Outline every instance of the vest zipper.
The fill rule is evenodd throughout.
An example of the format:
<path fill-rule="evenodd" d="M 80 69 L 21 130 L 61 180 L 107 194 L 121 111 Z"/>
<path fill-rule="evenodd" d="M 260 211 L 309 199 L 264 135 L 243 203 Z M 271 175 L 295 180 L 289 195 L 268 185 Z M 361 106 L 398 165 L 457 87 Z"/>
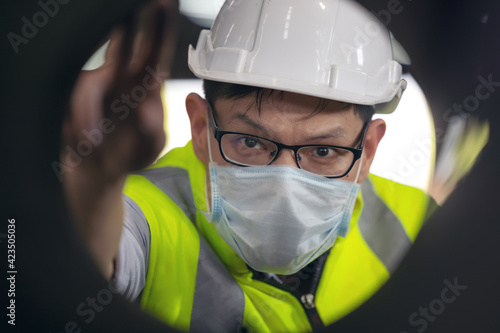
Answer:
<path fill-rule="evenodd" d="M 323 254 L 314 261 L 313 274 L 311 284 L 307 292 L 301 293 L 286 286 L 273 279 L 266 278 L 264 274 L 256 271 L 248 266 L 253 273 L 253 278 L 272 285 L 277 288 L 293 295 L 299 302 L 302 306 L 312 328 L 313 332 L 325 327 L 317 311 L 315 303 L 315 295 L 326 260 L 330 251 Z"/>
<path fill-rule="evenodd" d="M 317 258 L 314 267 L 312 281 L 308 293 L 301 295 L 299 299 L 308 317 L 311 326 L 314 331 L 325 327 L 317 311 L 315 303 L 315 296 L 323 270 L 325 263 L 330 251 L 328 251 Z"/>
<path fill-rule="evenodd" d="M 314 301 L 315 296 L 312 294 L 305 294 L 300 297 L 300 299 L 301 303 L 308 317 L 310 323 L 313 330 L 314 331 L 317 329 L 323 328 L 325 327 L 317 311 Z"/>

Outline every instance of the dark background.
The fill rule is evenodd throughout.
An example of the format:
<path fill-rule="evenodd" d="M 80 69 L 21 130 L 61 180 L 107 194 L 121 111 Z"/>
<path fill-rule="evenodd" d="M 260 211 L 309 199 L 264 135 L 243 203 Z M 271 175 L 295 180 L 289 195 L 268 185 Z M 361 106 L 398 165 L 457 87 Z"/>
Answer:
<path fill-rule="evenodd" d="M 152 332 L 169 330 L 115 294 L 111 302 L 88 324 L 75 312 L 78 305 L 109 287 L 100 276 L 74 229 L 64 203 L 61 186 L 50 165 L 57 160 L 63 111 L 79 70 L 100 39 L 136 5 L 145 1 L 135 0 L 112 1 L 108 0 L 70 1 L 60 7 L 59 13 L 15 54 L 7 38 L 9 32 L 21 34 L 22 16 L 30 19 L 40 8 L 36 1 L 19 0 L 15 2 L 3 1 L 0 7 L 1 54 L 0 63 L 0 136 L 2 144 L 0 168 L 1 210 L 0 234 L 7 234 L 7 219 L 16 219 L 16 327 L 7 326 L 7 332 L 79 332 Z M 481 119 L 490 119 L 491 138 L 475 167 L 442 208 L 431 217 L 405 260 L 389 282 L 369 301 L 349 316 L 328 328 L 324 332 L 429 332 L 499 332 L 500 268 L 498 239 L 500 234 L 499 203 L 499 145 L 498 127 L 500 107 L 500 88 L 473 113 Z M 494 82 L 500 82 L 500 2 L 492 0 L 461 1 L 401 0 L 398 6 L 403 8 L 399 13 L 391 15 L 389 27 L 411 56 L 413 63 L 409 70 L 420 84 L 432 108 L 437 128 L 446 128 L 443 112 L 474 93 L 480 75 L 486 78 L 491 74 Z M 409 316 L 439 298 L 446 279 L 452 282 L 455 278 L 468 288 L 439 315 L 427 321 L 427 327 L 410 325 Z M 200 28 L 182 17 L 177 55 L 172 72 L 174 78 L 192 77 L 186 66 L 187 45 L 196 43 Z M 6 238 L 0 238 L 1 272 L 0 308 L 6 309 Z M 359 1 L 377 13 L 396 4 L 391 0 Z M 1 310 L 2 327 L 8 321 L 7 310 Z"/>

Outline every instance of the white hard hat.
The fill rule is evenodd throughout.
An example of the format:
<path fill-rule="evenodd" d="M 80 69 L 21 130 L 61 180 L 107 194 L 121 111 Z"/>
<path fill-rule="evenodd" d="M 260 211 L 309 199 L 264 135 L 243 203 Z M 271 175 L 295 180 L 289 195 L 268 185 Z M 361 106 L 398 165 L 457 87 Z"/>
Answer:
<path fill-rule="evenodd" d="M 227 0 L 220 11 L 211 29 L 201 31 L 196 50 L 190 45 L 188 57 L 189 67 L 197 77 L 209 80 L 275 89 L 361 105 L 375 105 L 377 113 L 389 113 L 395 110 L 407 82 L 402 79 L 402 66 L 394 60 L 392 39 L 389 31 L 376 17 L 353 0 Z"/>

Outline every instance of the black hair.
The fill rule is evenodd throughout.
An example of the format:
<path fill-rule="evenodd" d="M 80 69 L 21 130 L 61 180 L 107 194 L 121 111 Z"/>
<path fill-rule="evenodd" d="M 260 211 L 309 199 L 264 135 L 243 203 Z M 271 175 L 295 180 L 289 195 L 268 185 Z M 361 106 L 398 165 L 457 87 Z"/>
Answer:
<path fill-rule="evenodd" d="M 212 106 L 216 100 L 219 99 L 237 100 L 249 96 L 254 95 L 255 100 L 255 104 L 260 112 L 263 100 L 270 98 L 282 100 L 285 92 L 272 89 L 236 84 L 219 82 L 208 80 L 203 80 L 203 88 L 205 97 Z M 367 123 L 371 119 L 374 114 L 375 108 L 371 105 L 362 105 L 345 103 L 345 109 L 353 105 L 355 114 L 362 119 L 363 123 Z M 320 113 L 327 105 L 329 101 L 328 99 L 320 98 L 318 103 L 315 109 L 308 118 Z"/>

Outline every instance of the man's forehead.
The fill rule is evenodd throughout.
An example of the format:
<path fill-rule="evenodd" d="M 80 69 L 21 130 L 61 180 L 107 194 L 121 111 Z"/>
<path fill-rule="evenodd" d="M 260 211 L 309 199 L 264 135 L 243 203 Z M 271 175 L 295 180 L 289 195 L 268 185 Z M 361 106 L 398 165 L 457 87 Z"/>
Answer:
<path fill-rule="evenodd" d="M 254 93 L 241 98 L 225 99 L 220 100 L 222 104 L 226 106 L 223 110 L 229 113 L 240 113 L 250 114 L 261 116 L 263 112 L 274 114 L 281 117 L 300 117 L 305 120 L 321 113 L 344 113 L 354 111 L 354 105 L 350 103 L 294 93 L 290 92 L 275 90 L 266 90 L 259 93 Z"/>

